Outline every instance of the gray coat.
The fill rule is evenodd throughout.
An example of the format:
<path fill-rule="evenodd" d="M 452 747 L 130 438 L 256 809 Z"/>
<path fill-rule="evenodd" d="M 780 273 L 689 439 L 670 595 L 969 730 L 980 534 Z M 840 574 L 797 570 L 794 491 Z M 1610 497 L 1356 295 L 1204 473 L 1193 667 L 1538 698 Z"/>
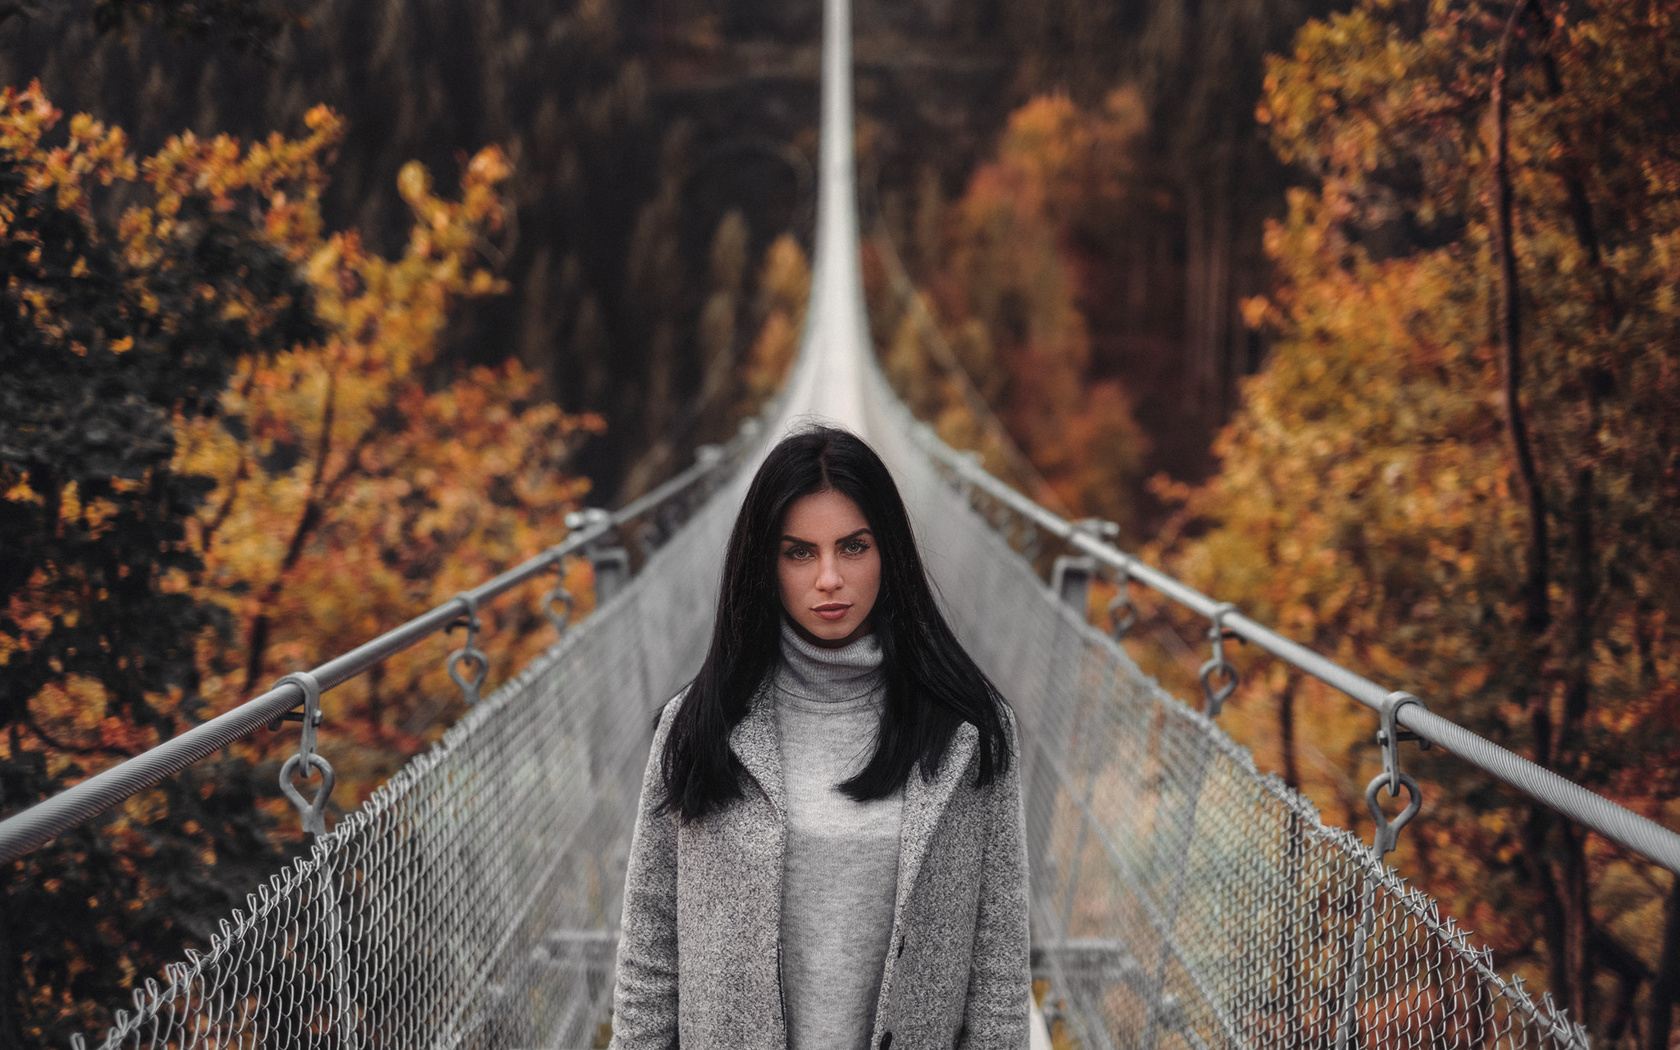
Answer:
<path fill-rule="evenodd" d="M 615 990 L 612 1047 L 616 1050 L 787 1050 L 780 980 L 780 917 L 786 806 L 774 702 L 762 692 L 729 741 L 753 781 L 744 799 L 691 825 L 650 812 L 660 795 L 659 760 L 680 697 L 666 706 L 655 733 L 629 856 Z M 1028 1042 L 1029 953 L 1027 868 L 1018 758 L 984 790 L 975 788 L 979 732 L 967 722 L 960 727 L 935 779 L 913 774 L 905 787 L 897 899 L 870 1048 L 874 1050 L 1025 1048 Z"/>

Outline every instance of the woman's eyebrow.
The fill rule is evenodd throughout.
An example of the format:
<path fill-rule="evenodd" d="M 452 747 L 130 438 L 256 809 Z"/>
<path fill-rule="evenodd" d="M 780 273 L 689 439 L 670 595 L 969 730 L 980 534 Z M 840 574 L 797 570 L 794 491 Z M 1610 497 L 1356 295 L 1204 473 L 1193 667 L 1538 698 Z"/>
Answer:
<path fill-rule="evenodd" d="M 866 526 L 839 538 L 834 542 L 841 543 L 867 534 L 873 539 L 872 530 Z M 808 546 L 819 546 L 814 542 L 785 534 L 781 536 L 781 541 Z"/>

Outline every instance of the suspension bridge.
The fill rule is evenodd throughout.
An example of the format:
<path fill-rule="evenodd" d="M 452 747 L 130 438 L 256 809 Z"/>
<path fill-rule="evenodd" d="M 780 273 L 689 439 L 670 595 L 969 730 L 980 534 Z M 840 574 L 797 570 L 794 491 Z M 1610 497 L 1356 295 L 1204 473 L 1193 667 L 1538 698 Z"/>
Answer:
<path fill-rule="evenodd" d="M 826 0 L 815 266 L 803 346 L 784 391 L 728 445 L 703 449 L 691 468 L 623 509 L 575 514 L 563 543 L 312 672 L 289 675 L 265 694 L 0 824 L 0 860 L 11 860 L 301 706 L 302 734 L 281 781 L 314 838 L 310 852 L 254 890 L 204 948 L 138 984 L 99 1047 L 591 1047 L 608 1023 L 624 863 L 654 713 L 696 670 L 707 642 L 726 536 L 757 460 L 792 422 L 819 415 L 867 436 L 895 471 L 954 627 L 1019 713 L 1031 863 L 1034 966 L 1073 1042 L 1089 1050 L 1277 1047 L 1586 1048 L 1587 1034 L 1551 1003 L 1501 974 L 1473 937 L 1383 863 L 1422 799 L 1398 748 L 1402 735 L 1431 742 L 1671 871 L 1680 872 L 1680 836 L 1546 771 L 1431 712 L 1423 699 L 1388 689 L 1297 645 L 1115 548 L 1100 523 L 1067 521 L 1018 494 L 915 421 L 887 388 L 871 349 L 859 267 L 848 0 Z M 1377 713 L 1385 768 L 1366 790 L 1376 835 L 1369 845 L 1333 825 L 1220 731 L 1216 716 L 1236 682 L 1221 646 L 1235 635 L 1342 690 Z M 321 693 L 462 619 L 470 629 L 449 670 L 473 706 L 459 723 L 330 829 L 324 816 L 333 774 L 318 750 Z M 1156 591 L 1208 619 L 1210 646 L 1199 707 L 1180 701 L 1140 670 L 1113 633 L 1086 623 L 1087 586 L 1099 571 Z M 478 608 L 581 555 L 595 563 L 597 610 L 569 627 L 570 596 L 556 586 L 545 605 L 561 639 L 514 678 L 481 697 L 488 661 L 477 647 Z M 1058 552 L 1048 583 L 1033 563 Z"/>

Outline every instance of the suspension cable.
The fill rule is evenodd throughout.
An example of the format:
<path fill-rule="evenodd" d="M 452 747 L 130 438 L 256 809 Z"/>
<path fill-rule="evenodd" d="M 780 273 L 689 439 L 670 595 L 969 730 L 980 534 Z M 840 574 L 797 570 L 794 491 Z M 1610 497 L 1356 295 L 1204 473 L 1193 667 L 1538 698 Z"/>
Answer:
<path fill-rule="evenodd" d="M 1087 554 L 1204 617 L 1218 620 L 1232 635 L 1246 640 L 1380 713 L 1390 702 L 1392 691 L 1275 632 L 1164 573 L 1028 499 L 940 440 L 924 423 L 911 426 L 912 438 L 920 448 L 956 476 L 960 484 L 972 486 L 1082 553 Z M 1461 758 L 1555 810 L 1673 872 L 1680 874 L 1680 834 L 1574 783 L 1433 712 L 1420 703 L 1406 703 L 1391 712 L 1397 725 Z"/>
<path fill-rule="evenodd" d="M 116 806 L 260 728 L 276 722 L 308 699 L 300 679 L 287 677 L 266 692 L 175 737 L 80 782 L 0 822 L 0 863 L 9 863 L 63 833 Z M 342 655 L 308 671 L 324 693 L 459 621 L 464 604 L 473 609 L 544 573 L 559 570 L 564 558 L 581 552 L 625 524 L 667 500 L 677 498 L 730 466 L 736 457 L 714 453 L 698 456 L 695 463 L 651 492 L 613 513 L 591 509 L 567 515 L 569 534 L 561 543 Z M 763 427 L 750 419 L 734 442 L 737 448 L 754 444 Z"/>

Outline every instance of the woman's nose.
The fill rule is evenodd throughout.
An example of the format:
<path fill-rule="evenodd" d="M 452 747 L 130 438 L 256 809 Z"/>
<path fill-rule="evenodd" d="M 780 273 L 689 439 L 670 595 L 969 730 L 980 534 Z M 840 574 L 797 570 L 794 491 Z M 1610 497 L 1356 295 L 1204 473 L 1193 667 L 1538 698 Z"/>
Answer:
<path fill-rule="evenodd" d="M 821 558 L 819 572 L 815 585 L 819 590 L 832 591 L 839 589 L 843 583 L 837 560 L 830 556 Z"/>

